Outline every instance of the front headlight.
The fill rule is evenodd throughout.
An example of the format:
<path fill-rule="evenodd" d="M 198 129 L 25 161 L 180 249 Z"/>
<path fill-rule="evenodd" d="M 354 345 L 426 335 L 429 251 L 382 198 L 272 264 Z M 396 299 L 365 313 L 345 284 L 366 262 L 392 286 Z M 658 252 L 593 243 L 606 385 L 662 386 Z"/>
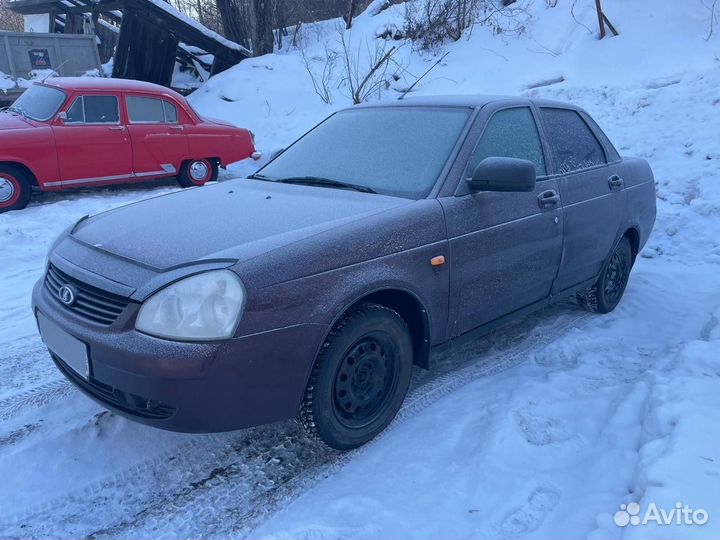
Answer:
<path fill-rule="evenodd" d="M 199 274 L 183 279 L 168 286 L 156 293 L 143 303 L 137 318 L 136 327 L 138 331 L 158 337 L 182 341 L 205 341 L 227 339 L 233 336 L 244 307 L 245 294 L 243 286 L 237 275 L 228 270 L 217 270 Z"/>

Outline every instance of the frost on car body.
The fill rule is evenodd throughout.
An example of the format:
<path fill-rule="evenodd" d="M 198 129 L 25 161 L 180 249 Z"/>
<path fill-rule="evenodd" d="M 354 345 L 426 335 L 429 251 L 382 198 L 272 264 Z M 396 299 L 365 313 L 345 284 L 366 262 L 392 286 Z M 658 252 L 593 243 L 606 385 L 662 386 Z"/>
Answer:
<path fill-rule="evenodd" d="M 336 113 L 290 146 L 250 178 L 148 200 L 82 220 L 59 240 L 50 253 L 47 274 L 34 288 L 33 305 L 43 336 L 59 369 L 88 395 L 124 416 L 161 428 L 185 431 L 230 430 L 299 416 L 307 431 L 335 448 L 346 449 L 362 445 L 384 429 L 397 413 L 408 388 L 412 365 L 427 367 L 430 350 L 487 332 L 506 321 L 573 294 L 591 311 L 611 312 L 623 295 L 635 257 L 647 240 L 655 219 L 654 175 L 644 160 L 621 157 L 585 111 L 571 105 L 539 100 L 472 96 L 422 98 L 360 106 Z"/>

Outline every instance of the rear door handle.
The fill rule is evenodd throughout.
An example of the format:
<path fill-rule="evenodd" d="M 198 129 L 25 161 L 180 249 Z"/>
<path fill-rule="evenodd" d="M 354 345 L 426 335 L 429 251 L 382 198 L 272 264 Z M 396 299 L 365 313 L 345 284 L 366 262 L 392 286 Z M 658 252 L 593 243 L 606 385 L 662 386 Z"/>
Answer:
<path fill-rule="evenodd" d="M 124 131 L 125 129 L 125 127 L 123 126 L 115 126 L 107 128 L 112 131 Z"/>
<path fill-rule="evenodd" d="M 608 180 L 608 184 L 611 190 L 619 189 L 623 187 L 624 186 L 624 182 L 622 178 L 618 175 L 616 174 L 611 176 Z"/>
<path fill-rule="evenodd" d="M 183 131 L 184 127 L 180 125 L 171 125 L 170 128 L 171 129 L 178 131 Z"/>
<path fill-rule="evenodd" d="M 545 208 L 552 207 L 558 205 L 560 201 L 560 197 L 558 193 L 554 190 L 548 190 L 543 192 L 538 195 L 538 203 L 541 208 Z"/>

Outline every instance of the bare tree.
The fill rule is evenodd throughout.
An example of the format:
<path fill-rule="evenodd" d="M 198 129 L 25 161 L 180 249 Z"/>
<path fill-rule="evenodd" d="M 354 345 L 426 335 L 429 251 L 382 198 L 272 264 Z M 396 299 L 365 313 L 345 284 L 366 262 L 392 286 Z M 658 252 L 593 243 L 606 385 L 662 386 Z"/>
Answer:
<path fill-rule="evenodd" d="M 359 104 L 373 97 L 380 97 L 383 91 L 389 88 L 392 80 L 398 81 L 405 68 L 393 59 L 394 55 L 398 50 L 397 46 L 388 47 L 384 41 L 374 40 L 374 48 L 365 40 L 366 53 L 362 53 L 362 44 L 358 45 L 357 51 L 352 49 L 346 37 L 346 33 L 339 29 L 340 58 L 342 65 L 343 74 L 340 83 L 347 91 L 354 104 Z"/>
<path fill-rule="evenodd" d="M 302 58 L 306 69 L 310 77 L 315 92 L 326 105 L 332 103 L 333 98 L 331 90 L 331 86 L 336 68 L 338 53 L 332 49 L 326 41 L 324 44 L 324 55 L 320 57 L 310 58 L 307 56 L 305 50 L 301 49 Z M 315 69 L 319 64 L 320 70 Z"/>
<path fill-rule="evenodd" d="M 465 35 L 469 36 L 475 25 L 490 26 L 495 33 L 518 33 L 522 31 L 522 25 L 518 23 L 518 14 L 527 12 L 514 2 L 497 2 L 493 0 L 422 0 L 406 3 L 403 34 L 417 44 L 422 49 L 434 49 L 449 39 L 455 41 L 459 40 Z"/>
<path fill-rule="evenodd" d="M 344 28 L 349 29 L 352 27 L 352 22 L 355 11 L 357 7 L 357 0 L 346 0 L 345 12 L 343 16 L 346 24 Z"/>
<path fill-rule="evenodd" d="M 718 6 L 719 0 L 713 0 L 711 4 L 708 8 L 710 11 L 710 19 L 707 32 L 705 38 L 706 42 L 710 40 L 713 34 L 715 24 L 719 23 L 720 17 L 720 6 Z"/>
<path fill-rule="evenodd" d="M 222 22 L 223 33 L 227 38 L 246 46 L 250 48 L 255 56 L 271 53 L 274 48 L 274 36 L 273 31 L 276 0 L 216 0 L 216 6 Z"/>

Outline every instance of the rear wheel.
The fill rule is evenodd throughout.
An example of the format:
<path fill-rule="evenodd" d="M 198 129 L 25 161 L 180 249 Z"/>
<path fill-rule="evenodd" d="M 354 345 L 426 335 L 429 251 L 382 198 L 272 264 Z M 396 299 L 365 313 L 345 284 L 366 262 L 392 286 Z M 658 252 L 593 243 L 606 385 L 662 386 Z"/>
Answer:
<path fill-rule="evenodd" d="M 329 335 L 316 360 L 299 413 L 300 420 L 309 434 L 335 449 L 348 450 L 363 445 L 382 431 L 396 415 L 408 391 L 413 363 L 413 350 L 409 330 L 404 320 L 393 310 L 377 304 L 365 303 L 352 309 L 340 319 Z"/>
<path fill-rule="evenodd" d="M 182 165 L 178 177 L 179 184 L 183 187 L 201 186 L 208 182 L 217 180 L 219 167 L 217 160 L 213 159 L 196 159 L 185 161 Z"/>
<path fill-rule="evenodd" d="M 596 283 L 589 289 L 577 294 L 578 302 L 589 311 L 599 313 L 609 313 L 619 304 L 627 285 L 633 262 L 632 248 L 627 237 L 623 237 L 616 245 Z"/>
<path fill-rule="evenodd" d="M 13 210 L 18 210 L 26 207 L 30 200 L 32 189 L 30 179 L 25 171 L 18 167 L 11 165 L 0 165 L 0 213 Z"/>

